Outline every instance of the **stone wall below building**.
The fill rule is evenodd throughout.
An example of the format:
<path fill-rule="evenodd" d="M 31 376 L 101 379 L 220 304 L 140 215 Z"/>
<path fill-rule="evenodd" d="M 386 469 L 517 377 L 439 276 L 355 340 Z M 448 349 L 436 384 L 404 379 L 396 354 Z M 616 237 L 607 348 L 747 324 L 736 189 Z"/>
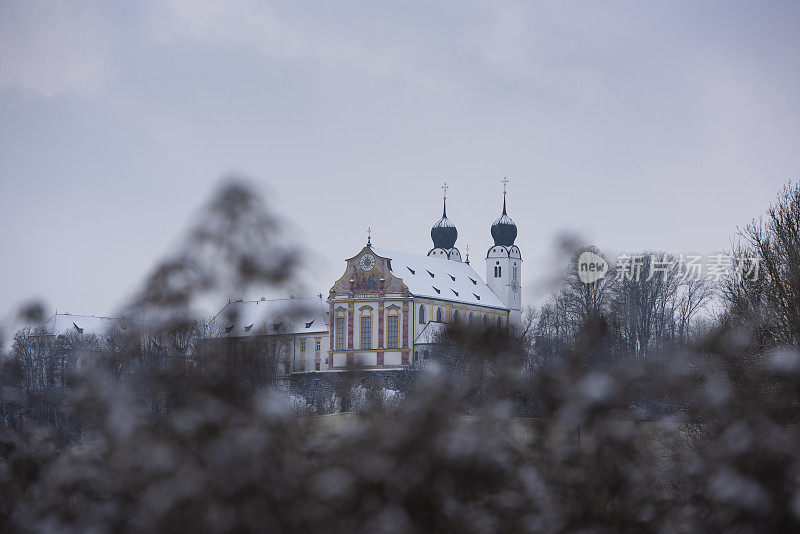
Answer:
<path fill-rule="evenodd" d="M 400 403 L 412 388 L 419 371 L 414 369 L 388 369 L 384 370 L 364 370 L 291 373 L 285 380 L 294 410 L 316 415 L 364 410 L 370 411 L 374 409 L 390 408 Z"/>

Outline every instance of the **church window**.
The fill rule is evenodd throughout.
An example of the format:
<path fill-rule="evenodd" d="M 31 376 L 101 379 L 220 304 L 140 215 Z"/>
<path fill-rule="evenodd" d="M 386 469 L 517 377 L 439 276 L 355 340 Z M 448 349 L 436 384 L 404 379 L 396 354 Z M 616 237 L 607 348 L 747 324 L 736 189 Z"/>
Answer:
<path fill-rule="evenodd" d="M 443 322 L 443 315 L 442 308 L 437 308 L 436 317 L 436 321 L 439 322 Z"/>
<path fill-rule="evenodd" d="M 425 324 L 425 309 L 423 305 L 420 305 L 418 314 L 419 318 L 418 320 L 419 324 Z"/>
<path fill-rule="evenodd" d="M 391 315 L 387 317 L 388 328 L 387 326 L 387 332 L 388 336 L 387 343 L 388 348 L 398 348 L 398 315 Z"/>
<path fill-rule="evenodd" d="M 301 340 L 300 349 L 301 352 L 305 352 L 306 350 L 306 342 L 305 340 Z"/>
<path fill-rule="evenodd" d="M 345 317 L 337 317 L 336 320 L 336 350 L 345 350 L 345 342 L 346 344 L 345 335 Z"/>
<path fill-rule="evenodd" d="M 319 339 L 315 341 L 315 351 L 319 352 L 321 349 L 321 339 L 320 341 Z"/>
<path fill-rule="evenodd" d="M 372 316 L 361 316 L 360 342 L 361 340 L 360 347 L 362 349 L 367 349 L 371 348 L 371 342 L 372 334 L 371 336 Z"/>

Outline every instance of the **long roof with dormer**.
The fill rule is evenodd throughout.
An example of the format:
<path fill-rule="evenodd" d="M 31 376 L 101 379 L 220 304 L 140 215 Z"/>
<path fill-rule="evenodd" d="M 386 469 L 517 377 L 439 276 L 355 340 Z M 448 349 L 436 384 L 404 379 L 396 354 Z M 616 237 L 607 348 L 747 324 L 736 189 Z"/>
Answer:
<path fill-rule="evenodd" d="M 328 305 L 320 298 L 304 298 L 270 299 L 263 298 L 259 300 L 237 300 L 229 302 L 209 323 L 209 336 L 214 337 L 247 337 L 259 335 L 271 335 L 317 333 L 328 332 Z"/>
<path fill-rule="evenodd" d="M 383 249 L 373 246 L 372 251 L 377 255 L 391 260 L 390 267 L 392 274 L 401 279 L 413 296 L 429 298 L 459 303 L 508 310 L 505 305 L 469 264 L 465 263 Z"/>
<path fill-rule="evenodd" d="M 74 334 L 94 335 L 103 336 L 113 329 L 117 329 L 125 330 L 128 325 L 124 322 L 117 318 L 88 315 L 84 315 L 65 313 L 55 313 L 38 328 L 34 335 L 55 336 Z"/>

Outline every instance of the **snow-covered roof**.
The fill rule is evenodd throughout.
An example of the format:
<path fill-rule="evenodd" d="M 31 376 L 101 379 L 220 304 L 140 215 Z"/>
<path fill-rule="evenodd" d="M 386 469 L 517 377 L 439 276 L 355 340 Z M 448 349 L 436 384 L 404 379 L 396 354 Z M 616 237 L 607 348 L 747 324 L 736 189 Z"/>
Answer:
<path fill-rule="evenodd" d="M 415 296 L 507 310 L 505 305 L 469 264 L 461 262 L 399 252 L 373 247 L 373 251 L 382 257 L 391 259 L 391 272 L 406 284 L 411 294 Z"/>
<path fill-rule="evenodd" d="M 288 299 L 266 299 L 250 301 L 239 300 L 230 302 L 209 322 L 209 334 L 213 337 L 246 337 L 258 335 L 315 333 L 328 332 L 329 305 L 320 298 L 290 298 Z"/>
<path fill-rule="evenodd" d="M 432 321 L 427 323 L 414 342 L 416 344 L 430 344 L 438 342 L 443 332 L 445 332 L 448 326 L 446 323 Z"/>
<path fill-rule="evenodd" d="M 93 335 L 101 336 L 106 334 L 110 330 L 114 328 L 119 328 L 124 330 L 126 326 L 124 322 L 116 318 L 87 315 L 78 315 L 67 313 L 56 313 L 43 323 L 38 335 L 64 335 L 72 333 L 88 335 Z"/>

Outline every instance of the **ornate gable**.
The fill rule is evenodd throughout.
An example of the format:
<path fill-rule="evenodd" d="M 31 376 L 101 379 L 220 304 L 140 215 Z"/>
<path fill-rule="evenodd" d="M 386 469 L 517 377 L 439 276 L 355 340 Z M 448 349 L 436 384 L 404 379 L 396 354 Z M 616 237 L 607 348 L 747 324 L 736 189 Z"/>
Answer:
<path fill-rule="evenodd" d="M 393 275 L 389 268 L 390 259 L 379 256 L 369 247 L 364 247 L 357 255 L 346 260 L 347 266 L 345 273 L 336 281 L 331 289 L 331 294 L 342 295 L 348 295 L 352 292 L 355 297 L 376 297 L 388 294 L 406 294 L 408 289 L 401 279 Z"/>

